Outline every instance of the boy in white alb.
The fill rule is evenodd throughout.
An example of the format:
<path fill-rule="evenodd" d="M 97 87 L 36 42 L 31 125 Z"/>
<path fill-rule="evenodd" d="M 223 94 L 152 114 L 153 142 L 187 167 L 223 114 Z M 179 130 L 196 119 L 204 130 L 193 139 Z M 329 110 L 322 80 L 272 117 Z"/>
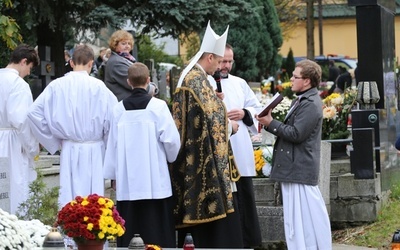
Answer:
<path fill-rule="evenodd" d="M 105 149 L 110 123 L 110 119 L 112 108 L 117 102 L 116 98 L 103 82 L 89 75 L 94 61 L 94 52 L 88 45 L 80 45 L 74 49 L 72 61 L 73 71 L 69 71 L 66 75 L 51 82 L 35 101 L 29 111 L 28 116 L 32 130 L 42 145 L 52 154 L 61 148 L 60 163 L 60 188 L 59 205 L 63 206 L 72 200 L 78 195 L 85 196 L 95 193 L 104 195 L 104 181 L 102 170 Z"/>
<path fill-rule="evenodd" d="M 6 211 L 14 214 L 18 211 L 18 206 L 28 198 L 30 182 L 36 178 L 36 173 L 33 167 L 33 157 L 39 153 L 39 144 L 30 130 L 27 120 L 27 113 L 29 108 L 33 101 L 32 94 L 29 85 L 23 78 L 30 74 L 31 69 L 39 64 L 39 58 L 36 51 L 31 47 L 25 44 L 21 44 L 11 53 L 10 60 L 6 68 L 0 69 L 0 106 L 0 157 L 6 157 L 9 161 L 8 177 L 10 181 L 10 189 L 9 193 L 10 203 L 10 209 Z"/>
<path fill-rule="evenodd" d="M 128 68 L 128 83 L 133 89 L 131 95 L 121 101 L 114 107 L 110 132 L 105 159 L 104 172 L 104 177 L 115 181 L 117 208 L 120 214 L 125 220 L 126 233 L 117 239 L 117 247 L 127 247 L 135 234 L 140 234 L 145 244 L 155 244 L 165 248 L 175 248 L 175 229 L 173 213 L 172 187 L 167 163 L 175 161 L 180 148 L 180 136 L 166 102 L 149 95 L 146 89 L 150 81 L 149 71 L 146 65 L 136 62 Z"/>

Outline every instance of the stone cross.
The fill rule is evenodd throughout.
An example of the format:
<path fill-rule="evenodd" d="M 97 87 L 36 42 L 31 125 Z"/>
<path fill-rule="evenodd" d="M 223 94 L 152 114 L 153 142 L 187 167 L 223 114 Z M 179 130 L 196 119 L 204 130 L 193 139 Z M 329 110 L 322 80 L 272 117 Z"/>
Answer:
<path fill-rule="evenodd" d="M 45 87 L 50 83 L 52 79 L 51 77 L 56 75 L 55 74 L 55 67 L 54 62 L 51 61 L 51 48 L 48 46 L 39 46 L 39 56 L 41 60 L 40 65 L 40 78 L 42 81 L 42 89 L 44 90 Z"/>

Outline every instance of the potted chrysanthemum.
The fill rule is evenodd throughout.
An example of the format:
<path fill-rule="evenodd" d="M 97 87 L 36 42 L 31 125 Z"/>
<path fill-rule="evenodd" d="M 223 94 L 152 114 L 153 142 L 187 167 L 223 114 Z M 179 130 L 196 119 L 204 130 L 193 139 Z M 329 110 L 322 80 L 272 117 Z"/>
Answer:
<path fill-rule="evenodd" d="M 77 196 L 74 200 L 65 205 L 58 213 L 57 224 L 65 235 L 74 239 L 79 249 L 85 249 L 84 244 L 95 244 L 99 245 L 99 249 L 103 249 L 103 245 L 106 240 L 112 240 L 124 234 L 125 230 L 124 226 L 125 222 L 116 209 L 112 200 L 108 198 L 94 194 L 85 197 Z"/>

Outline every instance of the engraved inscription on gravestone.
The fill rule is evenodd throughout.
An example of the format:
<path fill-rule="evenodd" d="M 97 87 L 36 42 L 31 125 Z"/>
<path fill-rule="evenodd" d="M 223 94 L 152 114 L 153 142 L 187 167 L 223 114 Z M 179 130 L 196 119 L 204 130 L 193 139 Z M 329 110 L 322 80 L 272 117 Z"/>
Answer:
<path fill-rule="evenodd" d="M 10 189 L 10 185 L 9 166 L 9 158 L 4 157 L 0 157 L 0 208 L 5 211 L 10 212 L 10 200 L 9 195 Z"/>

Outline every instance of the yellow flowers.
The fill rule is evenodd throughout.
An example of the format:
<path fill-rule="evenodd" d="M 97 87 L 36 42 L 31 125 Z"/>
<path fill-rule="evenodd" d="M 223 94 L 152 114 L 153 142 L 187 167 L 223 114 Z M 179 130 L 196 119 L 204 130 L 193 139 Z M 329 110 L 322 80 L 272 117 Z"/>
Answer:
<path fill-rule="evenodd" d="M 260 86 L 261 90 L 262 93 L 265 94 L 271 91 L 271 83 L 269 82 L 264 84 L 263 84 Z"/>
<path fill-rule="evenodd" d="M 125 231 L 124 226 L 125 222 L 123 218 L 121 218 L 112 200 L 108 198 L 95 194 L 91 194 L 86 197 L 77 196 L 74 200 L 64 206 L 58 214 L 57 225 L 61 227 L 63 233 L 71 237 L 76 241 L 79 242 L 87 240 L 95 240 L 93 239 L 102 240 L 108 239 L 110 240 L 123 235 Z"/>
<path fill-rule="evenodd" d="M 85 198 L 84 199 L 81 204 L 83 206 L 87 206 L 89 203 Z"/>
<path fill-rule="evenodd" d="M 98 234 L 98 238 L 100 239 L 104 239 L 105 235 L 101 230 Z"/>
<path fill-rule="evenodd" d="M 152 244 L 147 244 L 145 248 L 145 250 L 161 250 L 162 248 L 160 246 Z"/>
<path fill-rule="evenodd" d="M 323 100 L 324 104 L 329 105 L 330 105 L 332 100 L 337 98 L 341 98 L 341 94 L 339 93 L 332 93 L 332 94 L 328 96 L 324 99 Z"/>
<path fill-rule="evenodd" d="M 261 148 L 254 150 L 254 157 L 256 170 L 257 172 L 262 170 L 262 168 L 265 164 L 265 162 L 263 156 L 263 152 Z"/>
<path fill-rule="evenodd" d="M 102 205 L 106 203 L 105 199 L 103 198 L 99 198 L 98 201 L 99 204 Z"/>
<path fill-rule="evenodd" d="M 292 86 L 292 82 L 288 81 L 290 82 L 285 82 L 281 84 L 283 90 L 284 89 L 291 88 Z"/>

